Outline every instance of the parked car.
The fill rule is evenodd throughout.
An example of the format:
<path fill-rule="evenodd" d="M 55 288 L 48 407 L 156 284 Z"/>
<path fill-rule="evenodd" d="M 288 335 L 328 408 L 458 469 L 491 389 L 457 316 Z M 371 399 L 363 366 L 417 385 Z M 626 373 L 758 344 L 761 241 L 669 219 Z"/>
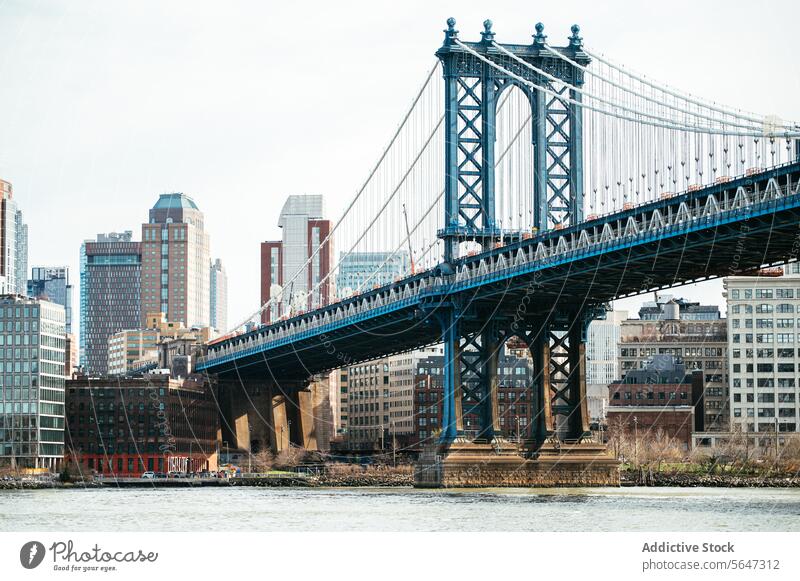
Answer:
<path fill-rule="evenodd" d="M 167 477 L 166 473 L 162 472 L 156 472 L 155 474 L 155 478 L 165 478 Z"/>
<path fill-rule="evenodd" d="M 146 479 L 154 479 L 155 477 L 155 473 L 151 471 L 147 471 L 142 473 L 141 478 Z"/>

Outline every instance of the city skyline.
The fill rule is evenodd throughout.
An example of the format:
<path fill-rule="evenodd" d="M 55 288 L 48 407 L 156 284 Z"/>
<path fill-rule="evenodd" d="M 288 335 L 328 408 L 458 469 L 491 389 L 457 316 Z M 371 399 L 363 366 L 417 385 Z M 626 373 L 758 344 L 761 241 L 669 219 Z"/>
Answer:
<path fill-rule="evenodd" d="M 293 7 L 231 7 L 223 13 L 191 5 L 111 10 L 99 3 L 47 4 L 23 11 L 21 3 L 8 3 L 0 27 L 5 56 L 0 70 L 10 89 L 0 96 L 0 103 L 11 121 L 0 137 L 0 177 L 15 184 L 17 199 L 31 227 L 31 263 L 44 265 L 67 265 L 78 273 L 78 254 L 81 241 L 103 230 L 138 230 L 139 218 L 153 198 L 163 192 L 183 191 L 195 199 L 208 217 L 206 228 L 215 241 L 214 254 L 222 259 L 231 281 L 229 320 L 234 324 L 256 309 L 259 301 L 258 269 L 259 242 L 280 237 L 275 225 L 283 201 L 290 194 L 321 192 L 329 202 L 329 215 L 334 221 L 375 160 L 376 152 L 385 143 L 441 39 L 441 28 L 446 16 L 459 15 L 459 29 L 477 36 L 486 10 L 477 3 L 432 8 L 420 5 L 394 14 L 381 7 L 366 7 L 359 22 L 350 21 L 347 12 L 328 6 L 307 14 Z M 675 85 L 711 99 L 729 102 L 745 109 L 767 109 L 789 118 L 792 112 L 791 90 L 764 93 L 756 85 L 740 84 L 735 75 L 739 68 L 761 68 L 759 56 L 739 42 L 734 30 L 747 29 L 749 39 L 777 58 L 769 64 L 777 71 L 791 54 L 790 17 L 774 22 L 769 15 L 691 5 L 700 18 L 686 23 L 682 18 L 683 43 L 673 43 L 673 25 L 644 16 L 644 8 L 627 7 L 627 21 L 640 23 L 621 30 L 616 11 L 583 8 L 578 16 L 544 6 L 522 13 L 515 7 L 496 7 L 492 12 L 498 38 L 521 38 L 533 32 L 533 23 L 544 20 L 552 40 L 566 37 L 573 19 L 581 24 L 588 42 L 613 56 L 627 54 L 631 45 L 637 47 L 626 61 L 656 79 L 670 79 Z M 288 46 L 299 29 L 313 37 L 324 37 L 339 58 L 334 62 L 301 51 L 283 51 L 281 59 L 265 59 L 275 47 Z M 271 90 L 273 76 L 282 75 L 292 87 L 307 84 L 307 74 L 324 83 L 347 77 L 348 84 L 323 102 L 316 100 L 312 91 L 293 90 L 286 96 Z M 709 76 L 704 67 L 686 65 L 699 46 L 722 45 L 737 66 Z M 721 304 L 721 282 L 698 288 L 685 287 L 675 293 L 700 302 Z M 372 59 L 362 47 L 379 45 L 389 65 L 361 75 Z M 237 236 L 228 229 L 234 210 L 246 207 L 252 211 L 236 212 Z M 635 312 L 642 299 L 630 299 L 618 306 Z M 113 200 L 116 215 L 134 219 L 109 220 L 107 205 Z M 317 137 L 309 143 L 298 127 L 313 129 Z M 182 47 L 198 44 L 190 41 L 203 38 L 199 55 Z M 69 218 L 51 226 L 50 211 Z M 158 98 L 136 86 L 159 86 Z M 49 38 L 49 44 L 32 43 L 27 38 Z M 83 119 L 80 132 L 75 132 L 75 119 Z M 312 159 L 315 171 L 302 171 Z M 386 35 L 387 26 L 402 33 Z M 420 22 L 435 22 L 436 26 L 420 26 Z M 70 140 L 71 148 L 56 145 Z M 660 47 L 669 43 L 668 55 Z"/>

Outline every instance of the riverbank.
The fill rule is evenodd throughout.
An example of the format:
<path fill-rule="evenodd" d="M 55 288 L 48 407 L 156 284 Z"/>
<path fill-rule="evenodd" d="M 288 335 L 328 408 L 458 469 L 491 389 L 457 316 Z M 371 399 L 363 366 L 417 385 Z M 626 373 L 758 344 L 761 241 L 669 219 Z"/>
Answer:
<path fill-rule="evenodd" d="M 351 488 L 413 487 L 413 473 L 404 467 L 392 468 L 365 468 L 348 466 L 344 468 L 333 468 L 313 475 L 295 474 L 279 474 L 238 477 L 229 479 L 211 478 L 166 479 L 114 478 L 96 479 L 91 481 L 65 482 L 50 480 L 16 479 L 0 481 L 0 489 L 64 489 L 87 488 L 194 488 L 207 487 L 304 487 Z M 622 470 L 620 474 L 621 486 L 670 487 L 768 488 L 800 488 L 800 474 L 743 474 L 739 473 L 717 474 L 697 473 L 675 473 Z"/>
<path fill-rule="evenodd" d="M 800 488 L 800 476 L 785 474 L 714 474 L 688 473 L 655 473 L 628 471 L 621 471 L 621 486 L 676 487 L 715 487 L 738 488 Z"/>

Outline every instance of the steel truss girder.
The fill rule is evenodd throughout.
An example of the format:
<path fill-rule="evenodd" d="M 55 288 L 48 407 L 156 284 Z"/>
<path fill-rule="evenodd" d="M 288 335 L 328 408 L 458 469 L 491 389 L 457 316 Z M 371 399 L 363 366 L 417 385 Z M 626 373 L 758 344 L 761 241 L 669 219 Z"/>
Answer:
<path fill-rule="evenodd" d="M 544 319 L 536 320 L 514 333 L 527 344 L 533 358 L 534 374 L 531 397 L 535 419 L 529 436 L 535 445 L 540 445 L 551 438 L 574 443 L 590 435 L 585 384 L 585 330 L 592 317 L 598 314 L 596 310 L 578 309 L 565 312 L 556 312 Z"/>

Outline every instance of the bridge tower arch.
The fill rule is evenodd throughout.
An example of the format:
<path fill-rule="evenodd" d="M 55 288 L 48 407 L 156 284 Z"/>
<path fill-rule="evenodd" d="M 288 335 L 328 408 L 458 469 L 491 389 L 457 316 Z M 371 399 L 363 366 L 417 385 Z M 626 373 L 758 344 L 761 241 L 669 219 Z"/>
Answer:
<path fill-rule="evenodd" d="M 443 66 L 445 109 L 445 211 L 443 228 L 438 232 L 444 243 L 445 263 L 459 258 L 461 243 L 472 241 L 487 249 L 501 234 L 496 215 L 495 198 L 495 150 L 497 105 L 502 92 L 515 84 L 528 94 L 532 111 L 534 158 L 533 226 L 540 231 L 581 222 L 583 210 L 581 94 L 570 87 L 584 85 L 583 71 L 555 56 L 553 51 L 559 51 L 583 67 L 591 60 L 583 51 L 578 25 L 573 26 L 568 46 L 555 48 L 547 44 L 543 25 L 538 22 L 532 44 L 502 44 L 503 49 L 563 82 L 556 82 L 518 63 L 497 48 L 491 21 L 485 20 L 480 42 L 462 42 L 455 27 L 455 18 L 447 21 L 444 44 L 436 53 Z M 499 64 L 519 77 L 556 93 L 559 97 L 535 90 L 492 66 L 482 58 Z"/>

